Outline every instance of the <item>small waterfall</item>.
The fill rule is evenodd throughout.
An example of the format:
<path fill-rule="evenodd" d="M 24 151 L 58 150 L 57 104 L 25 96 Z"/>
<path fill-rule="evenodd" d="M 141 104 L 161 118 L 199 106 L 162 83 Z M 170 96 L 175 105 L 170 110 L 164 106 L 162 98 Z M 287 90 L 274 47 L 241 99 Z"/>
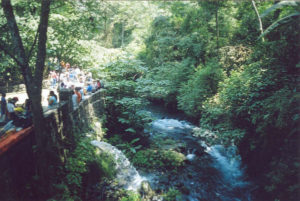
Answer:
<path fill-rule="evenodd" d="M 220 170 L 224 177 L 226 182 L 228 183 L 233 187 L 245 185 L 249 183 L 243 182 L 244 170 L 241 166 L 241 159 L 239 155 L 237 155 L 236 151 L 236 147 L 232 146 L 227 148 L 221 145 L 215 145 L 211 147 L 206 147 L 206 152 L 212 156 L 215 160 L 214 164 L 216 168 Z"/>
<path fill-rule="evenodd" d="M 91 144 L 99 148 L 99 149 L 109 153 L 112 154 L 115 160 L 117 173 L 116 178 L 118 182 L 121 186 L 127 190 L 131 190 L 135 191 L 139 189 L 141 184 L 145 179 L 142 178 L 137 171 L 130 163 L 126 156 L 119 150 L 115 147 L 105 142 L 102 142 L 94 140 L 90 142 L 92 143 Z"/>

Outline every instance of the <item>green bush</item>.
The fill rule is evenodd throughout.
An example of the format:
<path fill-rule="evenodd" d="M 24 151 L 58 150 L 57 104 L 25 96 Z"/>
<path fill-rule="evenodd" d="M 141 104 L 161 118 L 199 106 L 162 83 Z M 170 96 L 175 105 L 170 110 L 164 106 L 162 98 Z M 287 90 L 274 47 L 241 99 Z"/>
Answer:
<path fill-rule="evenodd" d="M 180 62 L 166 62 L 157 67 L 153 71 L 148 73 L 145 78 L 142 78 L 138 80 L 137 92 L 142 95 L 148 97 L 155 99 L 163 99 L 167 104 L 176 103 L 176 97 L 178 93 L 180 86 L 187 81 L 189 77 L 194 71 L 193 62 L 189 57 Z"/>
<path fill-rule="evenodd" d="M 151 170 L 159 169 L 160 170 L 171 170 L 176 169 L 183 166 L 184 164 L 185 156 L 181 153 L 171 150 L 158 150 L 148 149 L 146 150 L 142 150 L 137 152 L 134 156 L 132 160 L 132 162 L 135 166 L 146 169 Z"/>
<path fill-rule="evenodd" d="M 179 91 L 179 96 L 177 97 L 179 109 L 183 110 L 187 114 L 196 117 L 198 117 L 203 109 L 202 109 L 204 101 L 212 96 L 217 93 L 218 87 L 219 82 L 223 79 L 223 73 L 219 66 L 217 62 L 213 61 L 204 66 L 199 66 L 197 72 L 189 79 L 187 83 L 182 86 Z"/>
<path fill-rule="evenodd" d="M 182 200 L 182 196 L 179 190 L 172 188 L 170 188 L 164 195 L 164 197 L 163 195 L 165 201 L 180 201 Z"/>
<path fill-rule="evenodd" d="M 293 178 L 297 177 L 297 168 L 292 165 L 294 161 L 298 161 L 296 154 L 295 141 L 299 119 L 299 96 L 296 92 L 295 77 L 287 73 L 283 66 L 278 65 L 278 61 L 266 59 L 263 61 L 253 62 L 249 65 L 245 65 L 243 70 L 235 71 L 231 71 L 231 75 L 220 84 L 220 89 L 218 94 L 204 103 L 201 121 L 202 124 L 211 124 L 227 141 L 233 140 L 235 144 L 239 145 L 242 156 L 248 160 L 248 166 L 250 171 L 255 175 L 260 173 L 264 179 L 264 183 L 265 191 L 270 195 L 275 195 L 281 199 L 286 197 L 287 195 L 296 196 L 296 192 L 299 187 Z M 259 166 L 256 164 L 265 164 Z"/>
<path fill-rule="evenodd" d="M 145 73 L 146 69 L 141 61 L 132 59 L 125 56 L 117 60 L 106 65 L 105 68 L 107 72 L 107 84 L 106 97 L 106 112 L 107 116 L 106 127 L 108 128 L 109 134 L 122 133 L 123 139 L 128 138 L 126 140 L 130 141 L 140 136 L 138 135 L 143 131 L 145 124 L 149 123 L 151 120 L 149 113 L 143 110 L 147 104 L 147 100 L 140 96 L 136 89 L 137 87 L 137 79 Z"/>
<path fill-rule="evenodd" d="M 139 145 L 138 143 L 140 140 L 140 138 L 136 138 L 132 140 L 129 142 L 123 140 L 121 135 L 115 134 L 107 140 L 109 143 L 113 145 L 122 150 L 122 151 L 126 156 L 127 158 L 131 159 L 138 150 L 142 148 L 142 145 Z"/>
<path fill-rule="evenodd" d="M 65 183 L 66 186 L 64 186 L 65 190 L 63 197 L 66 199 L 80 200 L 80 197 L 79 197 L 83 190 L 83 177 L 89 172 L 89 168 L 91 164 L 96 164 L 99 174 L 99 182 L 103 177 L 112 178 L 116 174 L 114 158 L 108 153 L 101 153 L 100 155 L 96 153 L 97 148 L 90 143 L 90 139 L 85 138 L 80 140 L 75 150 L 67 160 L 65 167 L 66 174 Z"/>
<path fill-rule="evenodd" d="M 138 193 L 132 192 L 128 192 L 127 195 L 119 199 L 121 201 L 140 201 L 141 199 L 140 195 Z"/>

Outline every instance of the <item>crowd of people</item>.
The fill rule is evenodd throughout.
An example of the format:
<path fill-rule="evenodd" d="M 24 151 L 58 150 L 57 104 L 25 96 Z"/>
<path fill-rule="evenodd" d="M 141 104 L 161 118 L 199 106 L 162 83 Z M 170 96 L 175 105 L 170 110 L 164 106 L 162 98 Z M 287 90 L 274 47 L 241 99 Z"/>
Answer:
<path fill-rule="evenodd" d="M 8 98 L 7 102 L 6 99 L 6 93 L 2 92 L 1 95 L 1 122 L 4 121 L 11 120 L 18 121 L 22 119 L 20 118 L 29 119 L 32 117 L 31 104 L 31 103 L 30 99 L 26 99 L 24 104 L 23 105 L 19 105 L 15 104 L 19 101 L 18 97 Z"/>
<path fill-rule="evenodd" d="M 51 84 L 50 84 L 52 89 L 56 89 L 57 88 L 57 84 L 59 85 L 58 87 L 61 88 L 68 88 L 72 87 L 72 85 L 76 86 L 81 87 L 87 86 L 89 84 L 96 89 L 97 88 L 101 87 L 97 85 L 101 85 L 100 80 L 94 80 L 92 77 L 92 73 L 90 72 L 85 73 L 77 67 L 70 67 L 70 63 L 67 63 L 60 73 L 54 70 L 49 72 L 49 77 Z"/>
<path fill-rule="evenodd" d="M 50 71 L 49 75 L 50 85 L 51 90 L 47 98 L 48 109 L 54 109 L 58 104 L 58 98 L 55 93 L 56 89 L 57 91 L 68 88 L 73 90 L 72 100 L 73 108 L 77 108 L 80 102 L 86 98 L 87 96 L 103 87 L 103 83 L 99 80 L 94 80 L 91 73 L 86 73 L 80 70 L 78 67 L 74 68 L 73 69 L 68 62 L 63 68 L 61 73 L 54 71 Z M 10 128 L 14 124 L 15 127 L 26 127 L 32 124 L 32 120 L 31 103 L 28 98 L 23 105 L 17 105 L 18 97 L 10 98 L 6 100 L 6 93 L 2 92 L 1 95 L 0 127 L 4 125 L 4 128 L 0 129 L 0 134 L 3 133 L 8 124 Z"/>
<path fill-rule="evenodd" d="M 18 97 L 8 98 L 8 100 L 6 100 L 6 93 L 2 92 L 1 95 L 1 110 L 0 125 L 6 125 L 1 129 L 0 130 L 0 137 L 6 133 L 8 133 L 12 131 L 17 130 L 17 131 L 29 126 L 32 124 L 32 117 L 31 102 L 28 98 L 23 105 L 19 105 L 15 104 L 19 101 Z"/>
<path fill-rule="evenodd" d="M 96 91 L 103 87 L 103 82 L 102 84 L 100 80 L 94 80 L 92 77 L 92 73 L 90 72 L 86 73 L 82 71 L 77 67 L 70 67 L 70 63 L 66 63 L 60 74 L 56 71 L 50 71 L 49 76 L 50 81 L 50 85 L 53 90 L 57 89 L 57 91 L 68 88 L 73 90 L 73 94 L 72 99 L 73 107 L 76 108 L 81 101 L 85 99 L 85 96 L 95 92 Z M 57 96 L 54 92 L 55 91 L 50 91 L 48 98 L 48 102 L 49 108 L 51 108 L 56 105 L 58 101 Z"/>

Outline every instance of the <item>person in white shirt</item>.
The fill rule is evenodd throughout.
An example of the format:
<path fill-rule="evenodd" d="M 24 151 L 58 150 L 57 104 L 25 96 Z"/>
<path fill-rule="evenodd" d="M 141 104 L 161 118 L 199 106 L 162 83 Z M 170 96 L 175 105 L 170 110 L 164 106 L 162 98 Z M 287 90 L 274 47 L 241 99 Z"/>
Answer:
<path fill-rule="evenodd" d="M 16 97 L 13 98 L 8 100 L 7 106 L 8 116 L 9 119 L 12 120 L 16 119 L 15 108 L 15 104 L 18 100 L 18 98 Z"/>
<path fill-rule="evenodd" d="M 75 70 L 76 75 L 79 75 L 81 72 L 79 68 L 77 67 Z"/>
<path fill-rule="evenodd" d="M 7 110 L 9 113 L 13 113 L 14 111 L 15 106 L 14 105 L 12 99 L 9 99 L 7 105 Z"/>

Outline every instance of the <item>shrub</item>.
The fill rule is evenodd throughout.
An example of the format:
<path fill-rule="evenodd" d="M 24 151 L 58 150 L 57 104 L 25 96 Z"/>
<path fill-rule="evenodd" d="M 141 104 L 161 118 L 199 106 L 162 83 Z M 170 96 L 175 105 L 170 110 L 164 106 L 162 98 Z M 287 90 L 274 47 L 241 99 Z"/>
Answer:
<path fill-rule="evenodd" d="M 176 169 L 183 166 L 184 164 L 185 156 L 181 153 L 171 150 L 158 150 L 149 149 L 145 150 L 142 150 L 137 152 L 133 158 L 132 161 L 134 165 L 145 169 L 152 170 L 156 169 L 159 170 L 171 170 Z"/>
<path fill-rule="evenodd" d="M 95 164 L 97 165 L 97 168 L 100 174 L 98 180 L 104 177 L 111 178 L 115 175 L 116 171 L 114 167 L 115 167 L 115 163 L 113 157 L 109 155 L 109 153 L 96 154 L 96 147 L 90 144 L 90 139 L 85 139 L 80 140 L 76 148 L 69 158 L 68 158 L 65 166 L 66 174 L 65 182 L 66 186 L 64 186 L 65 190 L 63 197 L 66 199 L 80 200 L 80 197 L 79 197 L 83 190 L 83 177 L 88 174 L 90 165 Z"/>
<path fill-rule="evenodd" d="M 127 195 L 121 198 L 120 197 L 120 201 L 140 201 L 141 199 L 139 194 L 134 192 L 128 192 Z"/>
<path fill-rule="evenodd" d="M 138 84 L 137 89 L 138 93 L 142 94 L 147 97 L 154 99 L 160 99 L 164 100 L 166 104 L 172 104 L 176 103 L 176 97 L 182 84 L 186 82 L 191 74 L 193 73 L 194 69 L 193 65 L 194 61 L 193 62 L 191 58 L 187 58 L 180 62 L 165 62 L 147 74 L 147 76 L 138 80 Z"/>
<path fill-rule="evenodd" d="M 179 96 L 177 97 L 179 109 L 183 110 L 187 114 L 191 116 L 197 117 L 200 115 L 204 101 L 212 96 L 217 93 L 218 85 L 220 81 L 221 81 L 223 77 L 223 73 L 219 66 L 217 62 L 213 61 L 204 66 L 199 66 L 197 72 L 189 79 L 187 83 L 182 86 L 179 91 Z"/>
<path fill-rule="evenodd" d="M 182 197 L 180 191 L 176 189 L 172 188 L 170 188 L 164 195 L 164 197 L 163 195 L 165 201 L 181 201 L 182 199 Z"/>

